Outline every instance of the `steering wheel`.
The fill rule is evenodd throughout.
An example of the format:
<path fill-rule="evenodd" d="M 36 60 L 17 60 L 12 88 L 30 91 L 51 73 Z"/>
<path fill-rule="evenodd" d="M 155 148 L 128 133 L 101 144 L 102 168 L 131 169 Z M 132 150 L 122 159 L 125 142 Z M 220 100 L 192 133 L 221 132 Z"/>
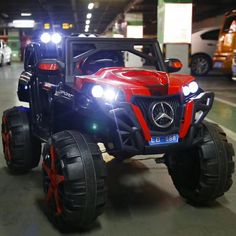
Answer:
<path fill-rule="evenodd" d="M 84 62 L 80 65 L 80 69 L 82 72 L 82 74 L 87 74 L 85 75 L 93 74 L 99 70 L 99 69 L 107 67 L 113 67 L 115 66 L 115 62 L 111 59 L 106 59 L 108 58 L 93 60 L 89 58 L 88 58 L 84 60 Z"/>

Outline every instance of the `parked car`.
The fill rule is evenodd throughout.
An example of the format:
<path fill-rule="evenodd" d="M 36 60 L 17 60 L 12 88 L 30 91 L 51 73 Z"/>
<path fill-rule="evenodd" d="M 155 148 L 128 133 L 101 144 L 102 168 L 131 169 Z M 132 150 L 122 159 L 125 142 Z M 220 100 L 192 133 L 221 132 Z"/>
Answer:
<path fill-rule="evenodd" d="M 221 28 L 217 47 L 216 51 L 214 54 L 213 60 L 214 62 L 213 66 L 214 68 L 219 70 L 225 74 L 230 75 L 230 78 L 232 78 L 231 70 L 232 66 L 233 57 L 233 53 L 236 48 L 236 9 L 225 14 L 224 21 Z"/>
<path fill-rule="evenodd" d="M 11 57 L 12 51 L 10 47 L 8 47 L 6 43 L 4 42 L 6 41 L 0 40 L 0 66 L 1 66 L 6 63 L 6 64 L 10 65 L 11 63 Z"/>
<path fill-rule="evenodd" d="M 219 34 L 221 28 L 217 27 L 209 27 L 200 30 L 192 34 L 192 42 L 191 49 L 192 53 L 191 60 L 190 69 L 191 67 L 191 72 L 193 75 L 200 76 L 206 75 L 212 67 L 213 63 L 212 59 L 214 52 L 215 52 Z"/>

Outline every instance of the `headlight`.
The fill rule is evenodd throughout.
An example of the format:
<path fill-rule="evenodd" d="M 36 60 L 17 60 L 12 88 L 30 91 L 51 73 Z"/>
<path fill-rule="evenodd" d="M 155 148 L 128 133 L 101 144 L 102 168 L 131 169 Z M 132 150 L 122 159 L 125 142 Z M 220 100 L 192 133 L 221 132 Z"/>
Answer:
<path fill-rule="evenodd" d="M 191 82 L 187 85 L 182 87 L 182 89 L 184 96 L 188 96 L 189 94 L 193 94 L 197 92 L 199 88 L 198 84 L 196 83 L 198 82 L 193 81 Z"/>
<path fill-rule="evenodd" d="M 51 42 L 55 44 L 59 44 L 61 42 L 62 38 L 62 37 L 59 33 L 55 32 L 56 33 L 51 34 L 47 32 L 44 32 L 40 37 L 40 39 L 42 42 L 47 44 L 47 43 Z"/>
<path fill-rule="evenodd" d="M 108 102 L 112 102 L 116 100 L 118 95 L 118 93 L 119 91 L 113 88 L 109 87 L 105 87 L 105 88 L 100 85 L 94 85 L 91 90 L 91 93 L 93 97 L 98 98 L 102 98 L 106 101 Z"/>
<path fill-rule="evenodd" d="M 190 94 L 190 90 L 188 86 L 183 86 L 183 88 L 182 88 L 184 96 L 188 96 Z"/>
<path fill-rule="evenodd" d="M 111 101 L 115 100 L 117 92 L 116 94 L 116 91 L 113 89 L 109 89 L 111 88 L 107 89 L 104 91 L 104 96 L 105 100 L 110 101 Z"/>
<path fill-rule="evenodd" d="M 49 43 L 51 39 L 51 35 L 48 33 L 43 33 L 40 38 L 40 40 L 44 43 Z"/>
<path fill-rule="evenodd" d="M 53 43 L 57 44 L 61 42 L 62 38 L 60 34 L 58 33 L 54 33 L 53 35 L 52 33 L 51 39 Z"/>
<path fill-rule="evenodd" d="M 97 98 L 101 98 L 103 95 L 104 91 L 103 87 L 99 85 L 96 85 L 92 88 L 91 92 L 93 96 L 93 97 Z"/>

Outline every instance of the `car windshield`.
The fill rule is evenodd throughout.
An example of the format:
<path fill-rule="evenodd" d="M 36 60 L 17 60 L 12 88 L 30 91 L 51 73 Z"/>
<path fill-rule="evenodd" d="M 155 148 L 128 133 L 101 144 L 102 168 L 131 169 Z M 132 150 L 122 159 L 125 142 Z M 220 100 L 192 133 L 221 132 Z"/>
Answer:
<path fill-rule="evenodd" d="M 128 50 L 112 50 L 114 49 L 108 50 L 109 49 L 101 50 L 97 50 L 91 45 L 83 45 L 83 47 L 79 47 L 79 50 L 74 50 L 73 55 L 74 59 L 79 59 L 74 62 L 74 75 L 86 75 L 96 73 L 99 69 L 107 67 L 130 67 L 150 69 L 155 70 L 157 66 L 154 57 L 153 52 L 150 45 L 135 45 L 132 51 Z M 87 54 L 91 54 L 84 58 L 83 55 L 87 53 Z M 81 55 L 83 58 L 80 59 Z"/>
<path fill-rule="evenodd" d="M 118 67 L 147 69 L 154 70 L 163 70 L 162 63 L 163 63 L 161 53 L 158 56 L 158 49 L 153 41 L 148 41 L 144 42 L 138 41 L 118 40 L 112 39 L 108 40 L 99 38 L 99 40 L 93 39 L 95 40 L 88 39 L 87 42 L 82 41 L 78 40 L 69 42 L 70 45 L 67 45 L 66 58 L 67 71 L 71 76 L 78 75 L 88 75 L 96 73 L 99 69 L 103 68 L 112 67 Z"/>

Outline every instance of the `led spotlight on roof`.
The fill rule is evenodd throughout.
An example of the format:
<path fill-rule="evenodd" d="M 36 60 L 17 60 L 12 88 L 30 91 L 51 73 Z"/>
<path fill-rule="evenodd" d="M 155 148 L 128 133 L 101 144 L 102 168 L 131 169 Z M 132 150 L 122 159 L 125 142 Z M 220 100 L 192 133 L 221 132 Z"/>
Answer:
<path fill-rule="evenodd" d="M 40 40 L 44 43 L 49 43 L 51 40 L 51 35 L 48 33 L 46 32 L 41 35 Z"/>
<path fill-rule="evenodd" d="M 62 36 L 58 33 L 53 33 L 51 37 L 52 42 L 56 44 L 60 43 L 62 39 Z"/>

